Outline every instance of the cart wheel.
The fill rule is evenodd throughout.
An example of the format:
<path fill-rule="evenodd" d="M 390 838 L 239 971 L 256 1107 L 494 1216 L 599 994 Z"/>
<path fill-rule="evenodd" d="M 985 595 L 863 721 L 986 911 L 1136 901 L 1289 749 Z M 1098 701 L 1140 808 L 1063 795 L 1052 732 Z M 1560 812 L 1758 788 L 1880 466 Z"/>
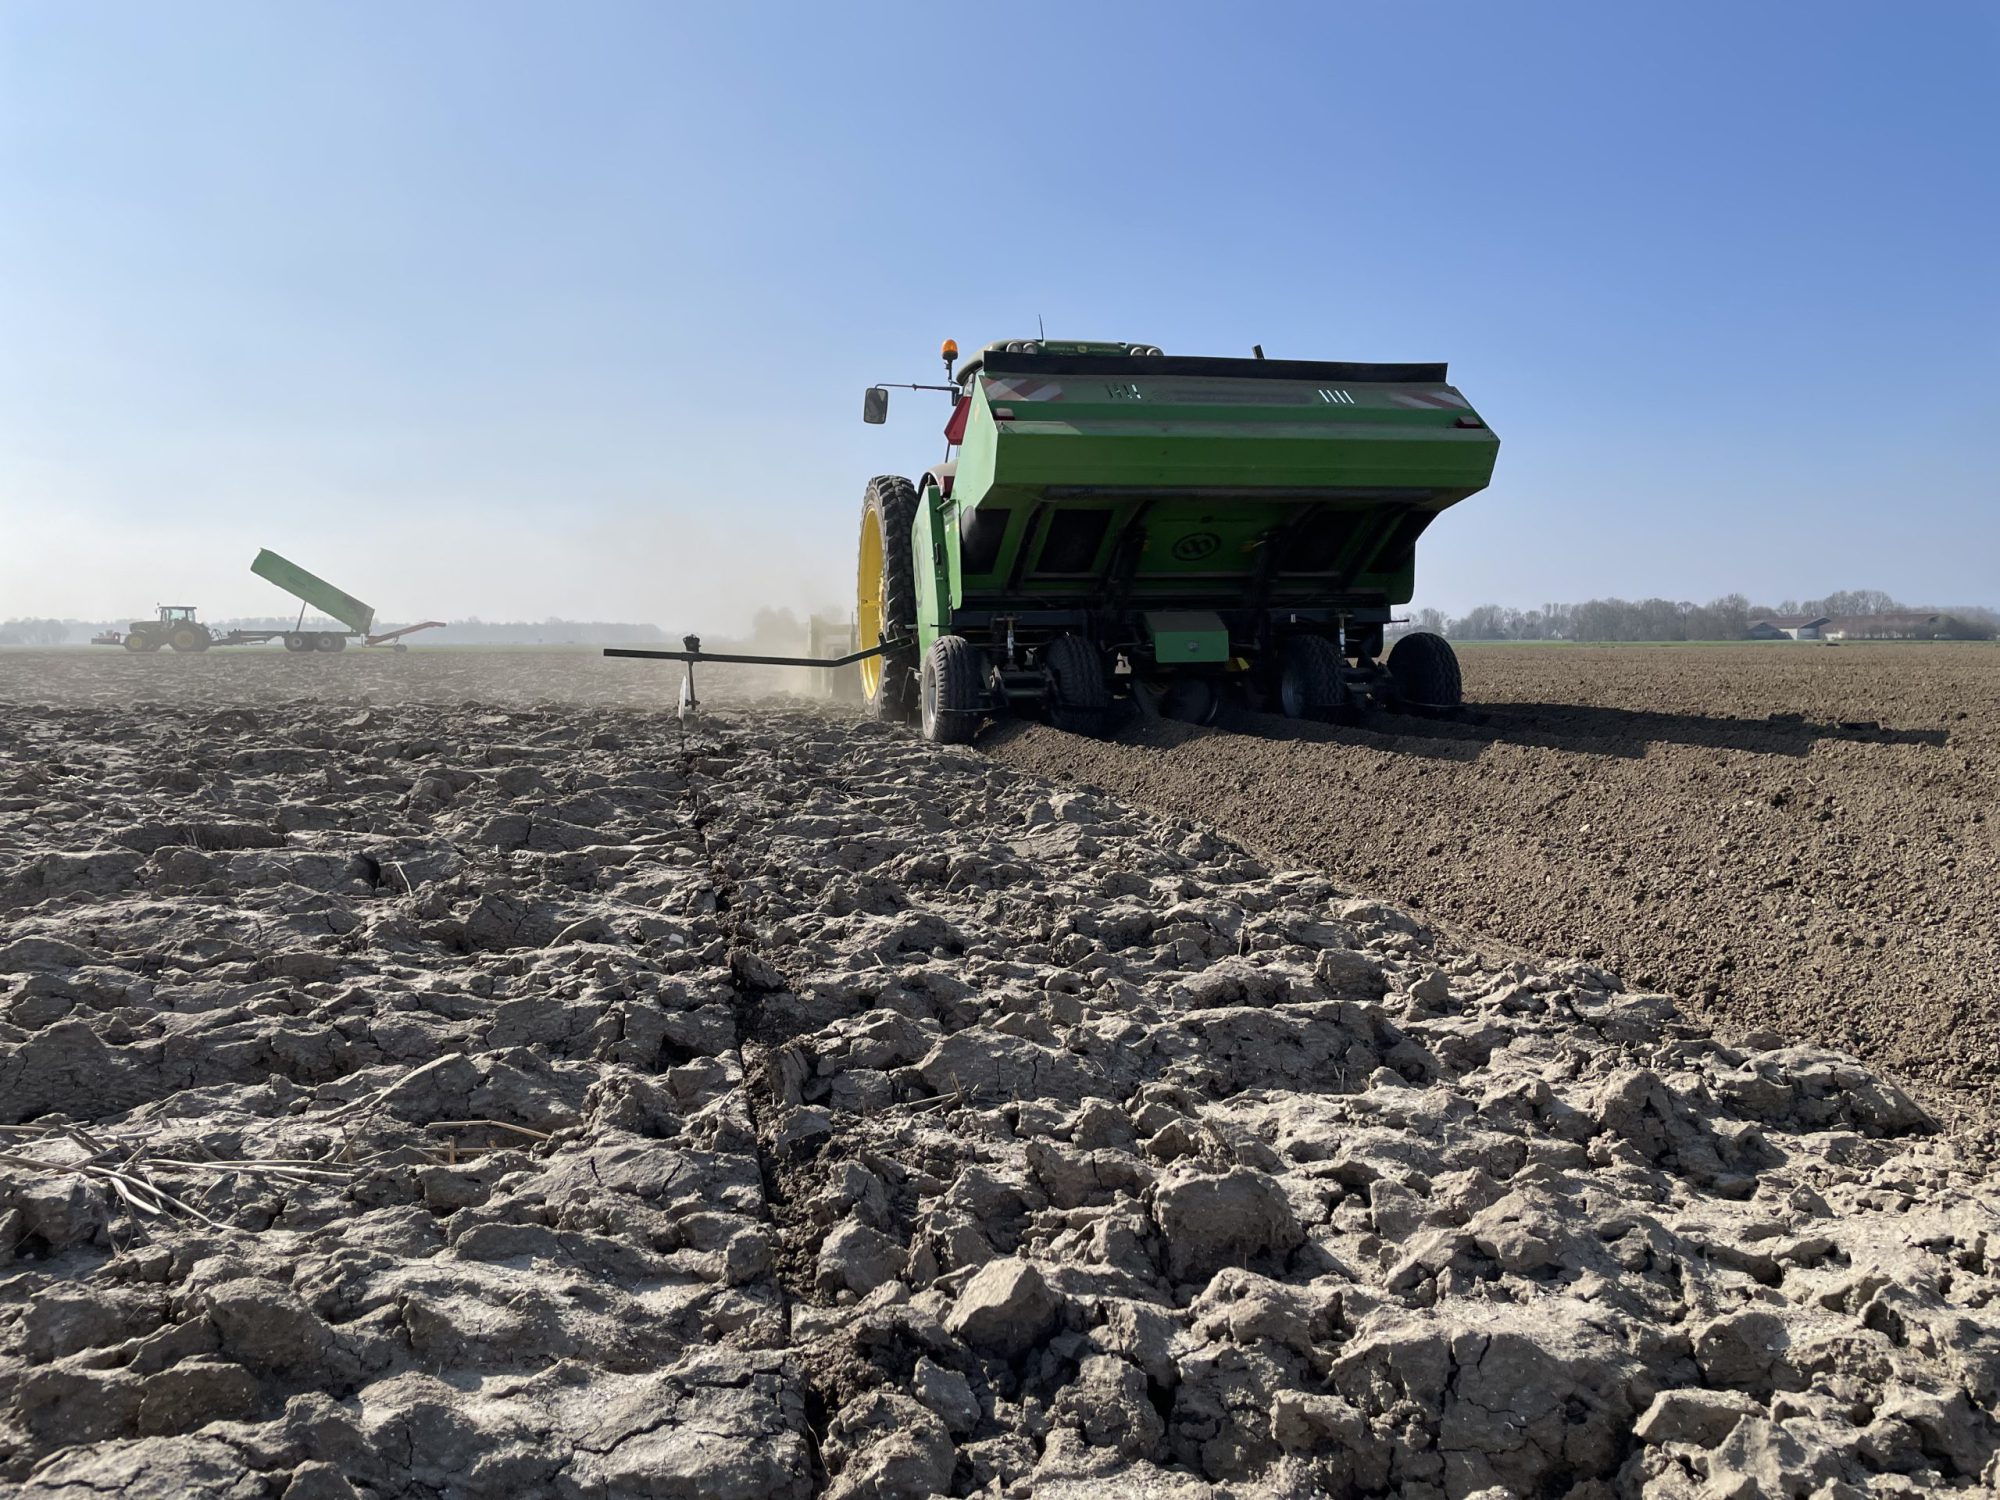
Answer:
<path fill-rule="evenodd" d="M 1079 635 L 1063 634 L 1050 641 L 1041 654 L 1041 662 L 1051 678 L 1050 721 L 1057 727 L 1073 733 L 1096 735 L 1104 733 L 1110 717 L 1111 698 L 1103 658 L 1092 643 Z"/>
<path fill-rule="evenodd" d="M 334 653 L 345 650 L 347 643 L 346 637 L 331 632 L 318 634 L 315 640 L 316 649 L 322 652 Z"/>
<path fill-rule="evenodd" d="M 984 666 L 980 652 L 961 636 L 941 636 L 924 656 L 920 672 L 920 696 L 922 731 L 926 739 L 943 745 L 970 742 L 978 726 L 984 687 Z"/>
<path fill-rule="evenodd" d="M 311 643 L 308 637 L 302 633 L 296 632 L 288 632 L 282 638 L 282 643 L 285 650 L 293 653 L 311 650 Z"/>
<path fill-rule="evenodd" d="M 1387 669 L 1393 682 L 1398 709 L 1452 710 L 1463 705 L 1463 689 L 1460 668 L 1453 649 L 1445 639 L 1431 632 L 1414 632 L 1397 640 L 1387 659 Z"/>
<path fill-rule="evenodd" d="M 1326 718 L 1344 705 L 1341 678 L 1341 659 L 1335 646 L 1328 640 L 1315 636 L 1296 636 L 1285 642 L 1282 650 L 1279 695 L 1284 714 L 1288 717 L 1304 719 Z"/>
<path fill-rule="evenodd" d="M 1159 711 L 1162 716 L 1173 720 L 1201 725 L 1213 724 L 1221 709 L 1222 695 L 1214 681 L 1201 677 L 1181 677 L 1170 682 L 1160 694 Z"/>

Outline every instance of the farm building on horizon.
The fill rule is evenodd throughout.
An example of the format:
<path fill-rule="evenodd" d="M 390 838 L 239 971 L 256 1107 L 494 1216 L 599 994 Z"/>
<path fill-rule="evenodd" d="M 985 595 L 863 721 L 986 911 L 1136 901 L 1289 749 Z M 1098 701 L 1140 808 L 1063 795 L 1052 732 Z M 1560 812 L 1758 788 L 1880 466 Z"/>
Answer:
<path fill-rule="evenodd" d="M 1824 638 L 1838 640 L 1934 640 L 1943 631 L 1947 616 L 1937 612 L 1909 612 L 1905 611 L 1840 617 L 1824 622 L 1822 630 Z"/>
<path fill-rule="evenodd" d="M 1749 623 L 1747 634 L 1751 640 L 1821 640 L 1826 627 L 1832 623 L 1828 616 L 1774 615 Z"/>

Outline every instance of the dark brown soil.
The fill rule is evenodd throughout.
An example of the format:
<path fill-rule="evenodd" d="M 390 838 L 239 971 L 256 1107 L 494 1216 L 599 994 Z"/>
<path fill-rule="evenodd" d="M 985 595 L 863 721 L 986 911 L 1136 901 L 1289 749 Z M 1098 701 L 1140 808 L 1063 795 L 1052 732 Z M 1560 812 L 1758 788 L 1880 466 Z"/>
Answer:
<path fill-rule="evenodd" d="M 2000 650 L 1983 646 L 1796 646 L 1698 648 L 1473 648 L 1463 653 L 1467 690 L 1486 722 L 1466 724 L 1391 719 L 1357 730 L 1250 717 L 1218 730 L 1136 725 L 1108 745 L 1029 725 L 994 733 L 990 752 L 1017 765 L 1084 781 L 1165 810 L 1198 817 L 1274 856 L 1327 869 L 1345 882 L 1547 955 L 1596 959 L 1634 982 L 1678 994 L 1725 1032 L 1767 1030 L 1852 1051 L 1905 1077 L 1946 1113 L 2000 1117 L 2000 961 Z"/>

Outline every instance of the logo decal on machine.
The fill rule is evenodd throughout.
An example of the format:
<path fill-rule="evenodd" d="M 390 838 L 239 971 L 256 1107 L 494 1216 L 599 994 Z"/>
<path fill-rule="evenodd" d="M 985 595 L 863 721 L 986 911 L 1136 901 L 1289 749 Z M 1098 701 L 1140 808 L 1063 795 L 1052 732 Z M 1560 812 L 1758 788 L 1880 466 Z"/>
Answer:
<path fill-rule="evenodd" d="M 1199 561 L 1213 555 L 1221 546 L 1221 539 L 1217 534 L 1210 532 L 1196 532 L 1185 535 L 1174 542 L 1171 548 L 1171 554 L 1175 559 L 1185 562 Z"/>

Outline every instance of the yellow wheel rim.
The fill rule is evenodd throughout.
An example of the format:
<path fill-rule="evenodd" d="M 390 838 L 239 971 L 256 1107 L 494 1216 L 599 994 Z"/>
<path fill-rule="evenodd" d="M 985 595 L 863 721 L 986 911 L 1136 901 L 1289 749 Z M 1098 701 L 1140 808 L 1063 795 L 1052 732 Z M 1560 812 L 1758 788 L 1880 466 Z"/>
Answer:
<path fill-rule="evenodd" d="M 857 645 L 859 650 L 870 650 L 880 644 L 882 637 L 883 538 L 877 512 L 871 507 L 864 511 L 860 540 L 857 583 Z M 877 696 L 884 673 L 882 657 L 867 657 L 859 664 L 865 693 L 871 701 Z"/>

